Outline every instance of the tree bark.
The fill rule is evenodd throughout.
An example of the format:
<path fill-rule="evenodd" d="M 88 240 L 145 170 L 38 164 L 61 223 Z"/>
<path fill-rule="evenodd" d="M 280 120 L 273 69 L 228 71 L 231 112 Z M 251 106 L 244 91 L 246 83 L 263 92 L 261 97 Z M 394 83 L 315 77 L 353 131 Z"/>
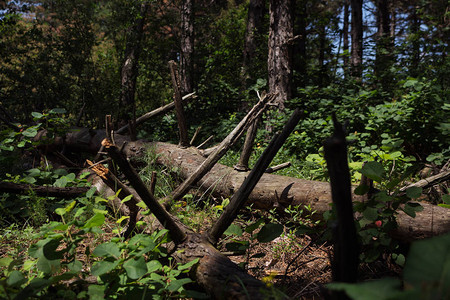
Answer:
<path fill-rule="evenodd" d="M 270 20 L 269 39 L 268 46 L 269 50 L 268 59 L 268 76 L 269 92 L 276 95 L 275 101 L 279 106 L 279 110 L 284 110 L 285 106 L 285 101 L 291 98 L 292 89 L 291 85 L 292 75 L 292 61 L 291 50 L 293 42 L 293 31 L 292 0 L 270 0 Z"/>
<path fill-rule="evenodd" d="M 140 5 L 140 13 L 136 20 L 134 25 L 128 29 L 127 40 L 124 61 L 121 70 L 121 103 L 124 107 L 119 117 L 122 123 L 127 124 L 130 119 L 134 125 L 135 119 L 135 102 L 136 82 L 138 75 L 138 65 L 141 48 L 142 39 L 145 20 L 145 16 L 147 12 L 148 4 L 145 2 Z"/>
<path fill-rule="evenodd" d="M 181 42 L 180 65 L 180 78 L 181 80 L 180 85 L 181 95 L 184 95 L 193 91 L 193 64 L 194 42 L 194 0 L 183 0 L 182 4 L 181 15 Z"/>
<path fill-rule="evenodd" d="M 302 87 L 306 86 L 308 77 L 307 74 L 307 54 L 306 50 L 307 30 L 307 0 L 304 0 L 295 2 L 295 8 L 296 14 L 295 19 L 294 36 L 298 36 L 293 46 L 295 55 L 292 56 L 293 62 L 293 68 L 297 74 L 293 79 L 294 86 Z"/>
<path fill-rule="evenodd" d="M 310 205 L 318 217 L 330 209 L 331 195 L 329 183 L 325 182 L 313 181 L 270 174 L 264 174 L 248 198 L 248 204 L 254 204 L 253 208 L 264 209 L 270 209 L 274 207 L 283 207 L 299 205 Z M 416 213 L 416 217 L 412 218 L 401 211 L 397 217 L 398 228 L 392 233 L 394 237 L 408 242 L 415 240 L 443 234 L 450 231 L 450 209 L 440 207 L 426 203 L 421 203 L 425 210 Z M 140 140 L 134 142 L 128 142 L 123 148 L 128 157 L 133 157 L 143 155 L 150 144 L 155 149 L 157 156 L 157 162 L 169 166 L 174 166 L 179 169 L 181 177 L 188 178 L 206 160 L 198 149 L 194 148 L 181 149 L 175 145 L 157 142 L 153 143 Z M 207 174 L 197 181 L 197 185 L 204 189 L 214 188 L 214 192 L 225 197 L 231 197 L 248 175 L 248 172 L 239 172 L 229 167 L 216 163 Z M 96 154 L 105 135 L 104 130 L 93 131 L 81 130 L 67 136 L 65 145 Z M 124 136 L 116 135 L 115 140 L 119 145 L 128 139 Z M 352 194 L 353 201 L 362 201 L 363 197 Z"/>
<path fill-rule="evenodd" d="M 348 40 L 349 32 L 349 0 L 345 0 L 344 5 L 344 9 L 343 30 L 343 54 L 344 52 L 343 58 L 343 62 L 344 76 L 347 77 L 349 68 L 349 39 Z"/>
<path fill-rule="evenodd" d="M 78 197 L 85 193 L 90 189 L 87 187 L 64 187 L 42 186 L 37 186 L 29 184 L 22 184 L 2 181 L 0 184 L 0 192 L 9 193 L 19 193 L 21 194 L 30 192 L 30 191 L 40 196 L 56 197 L 65 198 L 73 198 Z"/>
<path fill-rule="evenodd" d="M 363 0 L 350 0 L 351 6 L 351 60 L 352 74 L 356 79 L 361 79 L 362 75 L 362 70 L 363 48 L 363 31 L 362 8 Z"/>
<path fill-rule="evenodd" d="M 384 75 L 390 66 L 390 44 L 391 46 L 390 37 L 390 21 L 388 1 L 386 0 L 377 0 L 376 4 L 377 6 L 377 27 L 376 48 L 375 73 L 379 77 Z M 387 88 L 389 87 L 385 85 L 390 83 L 390 79 L 386 77 L 384 81 L 382 79 L 383 87 Z"/>
<path fill-rule="evenodd" d="M 186 120 L 183 107 L 180 86 L 181 86 L 180 82 L 180 78 L 178 70 L 177 65 L 174 61 L 169 61 L 169 66 L 173 85 L 174 95 L 174 100 L 177 119 L 178 123 L 179 133 L 179 145 L 182 147 L 187 147 L 190 145 L 189 142 L 187 128 Z"/>

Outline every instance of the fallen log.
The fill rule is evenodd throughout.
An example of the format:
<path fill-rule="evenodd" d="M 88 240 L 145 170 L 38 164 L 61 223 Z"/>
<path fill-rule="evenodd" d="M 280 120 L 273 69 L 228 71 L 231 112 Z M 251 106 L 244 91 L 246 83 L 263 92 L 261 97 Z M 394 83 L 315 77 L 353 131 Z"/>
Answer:
<path fill-rule="evenodd" d="M 253 208 L 268 209 L 279 206 L 283 207 L 301 205 L 308 205 L 320 215 L 329 210 L 331 201 L 331 192 L 329 183 L 323 182 L 306 180 L 271 174 L 264 174 L 248 198 L 247 204 L 253 204 Z M 394 237 L 406 241 L 410 241 L 443 234 L 450 231 L 450 210 L 427 203 L 420 202 L 424 209 L 413 218 L 402 212 L 397 216 L 398 227 L 393 233 Z M 189 176 L 205 159 L 197 149 L 190 148 L 186 149 L 180 149 L 173 145 L 165 143 L 152 143 L 154 151 L 158 154 L 157 163 L 179 167 L 181 177 Z M 238 189 L 249 173 L 245 172 L 239 172 L 227 166 L 217 164 L 196 184 L 203 189 L 212 189 L 224 197 L 231 197 Z M 362 197 L 352 194 L 353 201 L 362 201 Z"/>
<path fill-rule="evenodd" d="M 299 205 L 310 205 L 315 212 L 319 216 L 330 209 L 331 195 L 329 183 L 325 182 L 306 180 L 272 174 L 264 174 L 249 197 L 247 203 L 258 209 L 269 209 L 279 206 L 283 207 Z M 416 213 L 416 217 L 412 218 L 401 211 L 397 217 L 398 227 L 393 233 L 394 237 L 408 242 L 415 240 L 443 234 L 450 231 L 450 209 L 445 208 L 422 202 L 423 211 Z M 151 147 L 156 153 L 158 163 L 170 166 L 177 166 L 181 177 L 188 178 L 204 162 L 205 158 L 200 150 L 193 147 L 185 149 L 181 149 L 175 145 L 161 142 L 148 142 L 140 140 L 133 142 L 128 142 L 124 148 L 125 153 L 130 157 L 142 155 Z M 236 171 L 229 167 L 217 164 L 195 184 L 205 190 L 212 189 L 224 197 L 231 197 L 238 189 L 249 173 Z M 101 140 L 105 137 L 104 131 L 84 131 L 72 133 L 71 137 L 66 139 L 66 146 L 80 147 L 84 143 L 84 149 L 96 153 L 100 147 Z M 118 146 L 128 140 L 124 136 L 116 135 L 115 139 Z M 353 201 L 362 201 L 363 197 L 352 194 Z M 81 135 L 83 141 L 78 143 L 77 135 Z"/>
<path fill-rule="evenodd" d="M 40 196 L 56 197 L 65 198 L 73 198 L 78 197 L 87 192 L 90 189 L 87 187 L 65 187 L 43 186 L 37 186 L 29 184 L 25 184 L 8 182 L 0 182 L 0 193 L 17 193 L 21 194 L 30 192 L 30 191 Z"/>

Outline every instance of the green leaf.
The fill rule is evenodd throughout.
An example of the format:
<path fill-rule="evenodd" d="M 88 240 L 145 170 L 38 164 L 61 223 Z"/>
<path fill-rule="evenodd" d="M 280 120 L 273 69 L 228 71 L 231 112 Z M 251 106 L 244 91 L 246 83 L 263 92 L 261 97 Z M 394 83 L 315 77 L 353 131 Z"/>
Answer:
<path fill-rule="evenodd" d="M 162 269 L 162 265 L 159 261 L 155 260 L 153 260 L 147 263 L 147 265 L 148 273 L 152 273 L 158 271 Z"/>
<path fill-rule="evenodd" d="M 185 284 L 193 282 L 190 278 L 185 278 L 181 279 L 178 279 L 171 281 L 167 288 L 170 292 L 175 292 L 177 291 Z"/>
<path fill-rule="evenodd" d="M 414 218 L 416 216 L 416 212 L 422 211 L 423 209 L 423 208 L 419 203 L 410 202 L 406 203 L 402 210 L 408 215 Z"/>
<path fill-rule="evenodd" d="M 130 195 L 126 196 L 122 201 L 121 199 L 121 203 L 125 203 L 131 200 L 133 196 L 134 195 Z"/>
<path fill-rule="evenodd" d="M 35 118 L 39 119 L 43 117 L 43 114 L 42 114 L 38 112 L 32 112 L 31 115 Z"/>
<path fill-rule="evenodd" d="M 258 233 L 257 235 L 257 239 L 259 242 L 266 243 L 271 241 L 278 237 L 282 234 L 283 230 L 283 225 L 279 224 L 271 223 L 269 223 L 264 225 Z"/>
<path fill-rule="evenodd" d="M 442 200 L 445 204 L 450 205 L 450 194 L 447 194 L 442 196 Z"/>
<path fill-rule="evenodd" d="M 106 242 L 106 243 L 101 244 L 96 247 L 93 252 L 93 255 L 100 257 L 112 257 L 116 258 L 116 259 L 120 257 L 121 251 L 119 247 L 114 243 L 110 242 Z"/>
<path fill-rule="evenodd" d="M 37 131 L 36 128 L 32 127 L 31 127 L 29 128 L 28 128 L 22 132 L 22 134 L 23 136 L 31 138 L 36 136 L 37 135 Z"/>
<path fill-rule="evenodd" d="M 68 268 L 71 273 L 79 273 L 82 269 L 83 266 L 81 262 L 77 260 L 75 260 L 73 261 L 67 265 Z"/>
<path fill-rule="evenodd" d="M 94 227 L 99 227 L 104 224 L 105 219 L 105 215 L 100 213 L 97 213 L 97 214 L 90 218 L 83 227 L 83 229 L 88 229 Z"/>
<path fill-rule="evenodd" d="M 356 300 L 372 300 L 393 299 L 397 299 L 396 296 L 402 293 L 401 289 L 401 280 L 394 278 L 385 278 L 378 280 L 365 282 L 357 284 L 341 283 L 338 282 L 327 284 L 327 288 L 332 290 L 339 291 L 344 291 L 351 299 Z"/>
<path fill-rule="evenodd" d="M 378 217 L 378 210 L 375 208 L 371 207 L 367 207 L 363 212 L 363 214 L 364 218 L 370 221 L 376 221 Z"/>
<path fill-rule="evenodd" d="M 27 280 L 20 271 L 16 270 L 13 270 L 9 275 L 9 276 L 6 281 L 9 286 L 16 287 L 17 285 L 17 287 L 27 282 Z"/>
<path fill-rule="evenodd" d="M 48 112 L 51 114 L 62 114 L 66 113 L 66 110 L 63 108 L 55 108 L 51 110 Z"/>
<path fill-rule="evenodd" d="M 119 224 L 120 224 L 125 220 L 130 218 L 130 216 L 123 216 L 117 220 L 116 223 Z"/>
<path fill-rule="evenodd" d="M 117 260 L 113 262 L 107 261 L 100 261 L 95 263 L 91 268 L 91 274 L 94 276 L 100 276 L 105 274 L 116 268 L 119 262 Z"/>
<path fill-rule="evenodd" d="M 180 270 L 185 270 L 189 269 L 193 266 L 198 263 L 199 259 L 200 258 L 197 258 L 189 262 L 178 266 L 177 269 Z"/>
<path fill-rule="evenodd" d="M 357 195 L 363 195 L 367 193 L 370 189 L 370 187 L 366 185 L 359 185 L 356 189 L 355 187 L 354 194 Z"/>
<path fill-rule="evenodd" d="M 255 230 L 260 227 L 260 225 L 264 223 L 264 219 L 259 219 L 258 221 L 250 225 L 245 228 L 245 232 L 250 233 L 251 233 Z"/>
<path fill-rule="evenodd" d="M 59 271 L 60 267 L 60 260 L 58 259 L 50 260 L 52 259 L 47 259 L 47 258 L 43 256 L 44 257 L 40 257 L 37 262 L 37 268 L 45 274 L 53 274 Z"/>
<path fill-rule="evenodd" d="M 385 172 L 383 167 L 380 163 L 375 161 L 370 161 L 372 162 L 367 162 L 362 168 L 360 172 L 367 177 L 375 181 L 380 183 L 383 180 Z"/>
<path fill-rule="evenodd" d="M 405 192 L 407 197 L 411 199 L 414 199 L 420 197 L 422 193 L 422 188 L 418 187 L 409 187 Z"/>
<path fill-rule="evenodd" d="M 410 285 L 414 287 L 419 287 L 427 293 L 428 297 L 424 295 L 422 299 L 449 299 L 450 293 L 450 234 L 431 238 L 427 240 L 416 241 L 411 247 L 404 270 L 404 280 Z"/>
<path fill-rule="evenodd" d="M 139 257 L 137 260 L 131 259 L 127 260 L 123 265 L 123 266 L 126 271 L 129 278 L 134 280 L 139 278 L 145 275 L 148 271 L 147 266 L 143 257 Z"/>
<path fill-rule="evenodd" d="M 243 231 L 240 226 L 239 226 L 235 224 L 231 224 L 224 233 L 225 235 L 229 235 L 242 236 L 243 232 Z"/>
<path fill-rule="evenodd" d="M 107 285 L 98 285 L 92 284 L 88 286 L 88 291 L 89 299 L 92 300 L 101 300 L 105 299 L 105 290 L 107 287 Z"/>
<path fill-rule="evenodd" d="M 56 187 L 60 187 L 62 188 L 66 187 L 66 186 L 68 182 L 67 178 L 68 177 L 65 176 L 61 177 L 55 181 L 53 185 Z"/>
<path fill-rule="evenodd" d="M 4 257 L 0 259 L 0 267 L 8 267 L 13 260 L 12 258 L 8 257 Z"/>

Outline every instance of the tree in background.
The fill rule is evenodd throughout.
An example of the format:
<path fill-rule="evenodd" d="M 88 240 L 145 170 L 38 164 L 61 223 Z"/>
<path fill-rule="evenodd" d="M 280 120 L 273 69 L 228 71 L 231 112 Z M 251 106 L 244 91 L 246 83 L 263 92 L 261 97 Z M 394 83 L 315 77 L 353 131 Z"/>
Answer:
<path fill-rule="evenodd" d="M 277 95 L 276 101 L 281 111 L 285 109 L 285 102 L 291 98 L 292 92 L 292 50 L 291 50 L 293 42 L 293 19 L 292 12 L 293 4 L 291 0 L 270 0 L 270 20 L 269 39 L 268 68 L 268 77 L 269 91 Z"/>
<path fill-rule="evenodd" d="M 180 61 L 181 92 L 183 95 L 189 93 L 193 91 L 193 64 L 194 42 L 194 0 L 182 0 L 181 17 L 181 34 L 180 38 L 181 42 Z"/>
<path fill-rule="evenodd" d="M 363 0 L 350 0 L 351 8 L 351 62 L 352 74 L 357 78 L 361 79 L 362 75 L 363 45 L 363 18 L 362 12 Z"/>

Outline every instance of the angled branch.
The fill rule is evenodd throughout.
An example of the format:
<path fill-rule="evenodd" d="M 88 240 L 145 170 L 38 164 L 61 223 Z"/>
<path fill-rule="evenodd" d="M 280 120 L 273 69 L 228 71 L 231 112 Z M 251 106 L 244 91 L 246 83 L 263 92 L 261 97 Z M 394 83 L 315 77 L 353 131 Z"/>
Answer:
<path fill-rule="evenodd" d="M 163 226 L 169 230 L 171 236 L 175 243 L 181 243 L 186 237 L 185 232 L 177 225 L 172 217 L 149 191 L 137 173 L 128 161 L 125 156 L 121 153 L 117 147 L 105 139 L 102 143 L 110 156 L 117 164 L 121 170 L 142 200 Z"/>
<path fill-rule="evenodd" d="M 333 136 L 327 139 L 324 143 L 325 158 L 326 160 L 330 178 L 332 200 L 335 206 L 337 215 L 337 226 L 334 233 L 334 249 L 333 276 L 335 281 L 346 282 L 356 282 L 358 266 L 359 250 L 353 212 L 353 208 L 351 190 L 351 181 L 347 158 L 347 148 L 345 134 L 343 127 L 337 120 L 333 114 L 334 132 Z"/>
<path fill-rule="evenodd" d="M 228 150 L 242 135 L 245 130 L 252 124 L 254 120 L 260 116 L 266 107 L 267 103 L 273 99 L 273 95 L 265 97 L 257 103 L 235 128 L 221 143 L 215 150 L 213 154 L 209 155 L 207 159 L 198 167 L 196 171 L 168 196 L 164 203 L 167 208 L 170 207 L 170 202 L 180 200 L 198 180 L 202 178 L 219 160 L 219 159 L 225 155 Z"/>
<path fill-rule="evenodd" d="M 229 204 L 208 233 L 208 237 L 214 245 L 230 225 L 236 217 L 239 211 L 244 205 L 253 189 L 256 185 L 279 150 L 285 142 L 290 133 L 292 132 L 299 121 L 302 115 L 298 109 L 296 109 L 282 131 L 279 135 L 275 135 L 270 143 L 256 163 L 254 167 L 241 186 L 231 199 Z"/>

